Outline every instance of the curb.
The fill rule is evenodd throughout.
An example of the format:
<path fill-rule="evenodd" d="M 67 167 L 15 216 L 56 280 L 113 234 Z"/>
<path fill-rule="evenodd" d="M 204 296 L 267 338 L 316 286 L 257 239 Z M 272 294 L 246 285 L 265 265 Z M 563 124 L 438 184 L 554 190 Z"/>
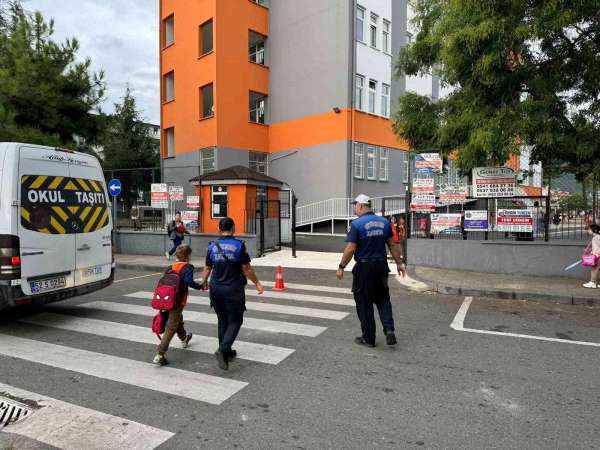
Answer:
<path fill-rule="evenodd" d="M 412 278 L 426 284 L 431 290 L 444 295 L 470 296 L 479 297 L 489 297 L 497 299 L 509 300 L 538 301 L 548 301 L 574 305 L 593 305 L 600 304 L 600 297 L 585 297 L 555 294 L 545 294 L 537 292 L 531 292 L 520 290 L 486 289 L 466 288 L 458 286 L 446 285 L 426 280 L 411 274 Z"/>

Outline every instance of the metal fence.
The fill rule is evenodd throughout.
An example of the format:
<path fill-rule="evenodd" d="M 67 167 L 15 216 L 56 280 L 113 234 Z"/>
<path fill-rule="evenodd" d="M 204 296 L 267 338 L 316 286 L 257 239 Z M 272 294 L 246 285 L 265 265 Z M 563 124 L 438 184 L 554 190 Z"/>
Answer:
<path fill-rule="evenodd" d="M 461 227 L 450 228 L 441 232 L 432 230 L 431 217 L 430 213 L 409 213 L 409 220 L 410 238 L 422 239 L 488 240 L 493 241 L 509 240 L 522 241 L 579 240 L 587 239 L 587 226 L 591 218 L 583 215 L 571 216 L 562 213 L 555 208 L 550 208 L 549 197 L 510 197 L 512 198 L 480 199 L 469 198 L 464 205 L 454 205 L 438 207 L 436 213 L 462 214 Z M 531 231 L 500 231 L 498 224 L 498 210 L 527 210 L 532 220 Z M 488 231 L 466 231 L 464 225 L 464 216 L 467 211 L 487 211 Z"/>

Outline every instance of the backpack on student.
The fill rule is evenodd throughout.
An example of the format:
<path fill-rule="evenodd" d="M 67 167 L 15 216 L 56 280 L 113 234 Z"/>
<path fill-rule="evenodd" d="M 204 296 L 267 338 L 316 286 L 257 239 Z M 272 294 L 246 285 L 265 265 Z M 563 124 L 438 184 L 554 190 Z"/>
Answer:
<path fill-rule="evenodd" d="M 158 282 L 153 295 L 151 304 L 152 308 L 160 312 L 154 317 L 152 325 L 152 331 L 160 340 L 160 335 L 164 333 L 169 312 L 178 307 L 181 302 L 181 297 L 184 289 L 183 284 L 183 279 L 181 272 L 182 267 L 179 272 L 169 268 Z"/>

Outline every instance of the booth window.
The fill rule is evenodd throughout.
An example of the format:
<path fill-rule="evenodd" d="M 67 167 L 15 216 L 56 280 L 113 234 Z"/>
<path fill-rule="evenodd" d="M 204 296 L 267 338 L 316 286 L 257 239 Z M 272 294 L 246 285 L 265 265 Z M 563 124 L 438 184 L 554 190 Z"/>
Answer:
<path fill-rule="evenodd" d="M 228 213 L 228 199 L 227 186 L 212 186 L 211 210 L 211 214 L 212 218 L 223 218 L 227 217 Z"/>

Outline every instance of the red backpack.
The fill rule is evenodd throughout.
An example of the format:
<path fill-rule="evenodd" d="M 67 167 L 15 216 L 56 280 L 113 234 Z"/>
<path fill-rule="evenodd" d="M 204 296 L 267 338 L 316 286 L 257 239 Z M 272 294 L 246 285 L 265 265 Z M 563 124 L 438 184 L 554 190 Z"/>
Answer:
<path fill-rule="evenodd" d="M 184 290 L 183 279 L 181 275 L 181 270 L 188 264 L 176 263 L 174 266 L 167 270 L 163 276 L 158 282 L 154 292 L 151 304 L 153 309 L 159 310 L 159 312 L 154 318 L 152 324 L 152 331 L 160 339 L 165 330 L 167 319 L 168 321 L 169 312 L 178 307 L 185 302 L 185 294 Z"/>

